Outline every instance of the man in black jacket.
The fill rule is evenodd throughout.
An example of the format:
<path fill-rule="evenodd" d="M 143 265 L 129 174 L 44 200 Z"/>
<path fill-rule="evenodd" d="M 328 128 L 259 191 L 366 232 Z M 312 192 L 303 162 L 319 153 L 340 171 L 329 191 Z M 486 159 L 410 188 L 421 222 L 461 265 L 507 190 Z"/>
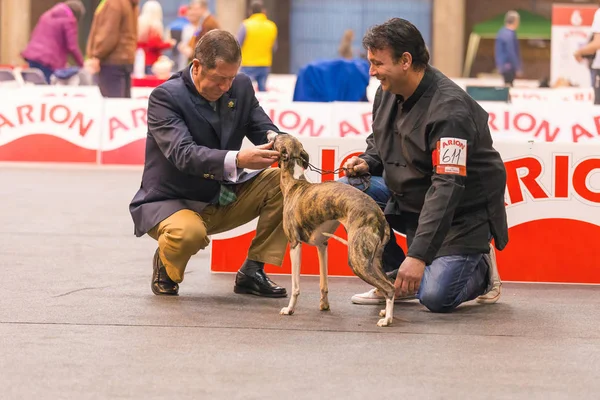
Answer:
<path fill-rule="evenodd" d="M 213 30 L 205 35 L 197 44 L 192 64 L 155 89 L 150 96 L 148 108 L 148 131 L 144 169 L 141 186 L 129 206 L 137 237 L 147 234 L 159 242 L 153 261 L 152 291 L 157 295 L 177 295 L 189 258 L 209 244 L 209 235 L 227 231 L 258 218 L 256 233 L 245 262 L 237 274 L 234 291 L 268 297 L 286 297 L 286 290 L 272 282 L 263 271 L 264 262 L 280 266 L 288 243 L 282 225 L 283 199 L 279 185 L 280 179 L 279 169 L 268 168 L 279 156 L 267 139 L 267 134 L 276 134 L 277 129 L 258 103 L 250 79 L 244 75 L 238 75 L 241 59 L 240 47 L 233 35 L 223 30 Z M 240 150 L 245 136 L 256 146 Z M 244 168 L 255 170 L 249 173 Z"/>
<path fill-rule="evenodd" d="M 495 264 L 490 257 L 490 240 L 494 238 L 496 247 L 501 250 L 508 242 L 507 220 L 504 201 L 506 174 L 501 156 L 493 147 L 488 124 L 488 114 L 458 86 L 440 72 L 429 65 L 429 54 L 419 30 L 407 20 L 395 18 L 369 30 L 363 40 L 371 65 L 370 74 L 382 82 L 374 100 L 373 133 L 367 140 L 367 149 L 363 155 L 351 158 L 345 166 L 351 175 L 369 174 L 382 176 L 391 196 L 385 210 L 393 229 L 407 234 L 408 252 L 405 260 L 401 262 L 395 282 L 398 297 L 414 294 L 432 312 L 449 312 L 465 301 L 472 300 L 491 291 L 496 276 Z M 498 296 L 489 298 L 490 302 L 496 301 Z"/>

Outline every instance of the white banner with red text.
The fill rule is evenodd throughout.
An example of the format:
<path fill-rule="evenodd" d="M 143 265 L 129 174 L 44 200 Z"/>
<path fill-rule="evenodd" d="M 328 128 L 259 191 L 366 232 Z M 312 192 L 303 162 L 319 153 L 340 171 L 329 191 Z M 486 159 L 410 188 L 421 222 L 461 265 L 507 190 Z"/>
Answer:
<path fill-rule="evenodd" d="M 147 130 L 147 99 L 106 99 L 94 96 L 82 98 L 66 96 L 17 96 L 1 98 L 0 103 L 0 161 L 79 162 L 113 164 L 142 164 Z M 488 125 L 495 141 L 575 143 L 582 144 L 600 143 L 600 106 L 559 103 L 541 106 L 530 103 L 521 105 L 492 102 L 481 102 L 482 107 L 489 113 Z M 367 103 L 312 103 L 297 102 L 293 103 L 263 103 L 264 110 L 281 130 L 305 138 L 338 138 L 342 139 L 363 138 L 370 134 L 372 120 L 371 105 Z"/>
<path fill-rule="evenodd" d="M 507 199 L 510 228 L 510 243 L 506 250 L 499 253 L 500 269 L 505 280 L 562 282 L 600 283 L 600 275 L 596 265 L 600 250 L 594 243 L 600 234 L 600 173 L 600 107 L 588 106 L 536 107 L 492 103 L 483 105 L 490 114 L 489 124 L 498 150 L 507 164 Z M 147 131 L 146 100 L 87 98 L 83 99 L 66 96 L 20 97 L 0 99 L 0 161 L 68 162 L 102 164 L 143 164 Z M 293 103 L 264 105 L 265 110 L 280 128 L 298 136 L 309 153 L 313 164 L 327 171 L 338 169 L 347 158 L 363 151 L 371 122 L 370 104 L 338 103 L 316 104 Z M 216 237 L 213 242 L 212 267 L 214 271 L 234 271 L 240 266 L 244 246 L 249 246 L 254 230 L 253 223 Z M 330 271 L 332 275 L 349 275 L 344 246 L 336 241 L 330 244 Z M 318 273 L 315 250 L 307 246 L 304 273 Z M 337 175 L 330 173 L 322 177 L 310 171 L 308 178 L 315 183 L 323 179 L 338 179 Z M 271 272 L 289 272 L 289 258 L 283 268 L 268 266 Z"/>
<path fill-rule="evenodd" d="M 600 233 L 600 146 L 585 146 L 569 143 L 530 143 L 501 141 L 495 145 L 503 157 L 507 173 L 507 186 L 506 197 L 509 231 L 509 243 L 505 249 L 497 253 L 499 271 L 503 281 L 583 283 L 600 284 L 600 267 L 597 261 L 600 256 L 600 247 L 595 244 Z M 256 220 L 231 231 L 212 237 L 211 270 L 217 272 L 235 272 L 243 262 L 255 233 Z M 304 137 L 302 141 L 313 165 L 328 171 L 341 167 L 347 158 L 360 153 L 365 147 L 364 138 L 316 138 Z M 352 272 L 347 263 L 347 246 L 335 240 L 329 240 L 328 272 L 332 276 L 353 276 Z M 312 246 L 304 245 L 302 251 L 302 273 L 308 275 L 319 275 L 319 267 L 316 249 Z M 281 267 L 266 265 L 266 272 L 289 274 L 291 266 L 288 252 Z M 319 175 L 309 170 L 306 174 L 309 181 L 316 183 L 326 180 L 336 180 L 341 176 L 337 174 Z M 399 244 L 406 250 L 406 241 L 403 235 L 396 233 Z M 346 231 L 341 226 L 335 234 L 346 239 Z"/>

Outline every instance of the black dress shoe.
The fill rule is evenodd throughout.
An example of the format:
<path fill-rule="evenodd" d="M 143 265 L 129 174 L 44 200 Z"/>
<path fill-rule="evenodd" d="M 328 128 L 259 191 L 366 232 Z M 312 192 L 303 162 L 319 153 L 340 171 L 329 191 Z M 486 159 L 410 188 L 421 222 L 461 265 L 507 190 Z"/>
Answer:
<path fill-rule="evenodd" d="M 238 271 L 236 276 L 234 290 L 235 293 L 244 294 L 251 294 L 264 297 L 271 297 L 275 298 L 282 297 L 286 297 L 287 293 L 285 288 L 279 286 L 269 279 L 262 269 L 257 271 L 247 276 L 244 272 Z"/>
<path fill-rule="evenodd" d="M 156 295 L 169 295 L 174 296 L 178 295 L 179 285 L 171 280 L 167 274 L 166 270 L 163 264 L 160 259 L 159 255 L 159 251 L 157 248 L 153 261 L 153 275 L 151 285 L 152 292 Z"/>

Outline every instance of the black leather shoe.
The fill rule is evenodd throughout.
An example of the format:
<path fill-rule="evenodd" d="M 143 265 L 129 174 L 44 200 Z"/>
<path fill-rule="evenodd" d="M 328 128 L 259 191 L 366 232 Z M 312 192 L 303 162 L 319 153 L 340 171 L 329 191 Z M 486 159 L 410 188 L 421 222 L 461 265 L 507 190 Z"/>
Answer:
<path fill-rule="evenodd" d="M 246 275 L 244 272 L 238 271 L 235 280 L 234 292 L 240 294 L 252 294 L 257 296 L 278 298 L 279 297 L 286 297 L 287 293 L 285 288 L 279 286 L 269 279 L 263 270 L 259 270 L 250 275 Z"/>
<path fill-rule="evenodd" d="M 169 295 L 174 296 L 178 295 L 179 285 L 171 280 L 167 274 L 164 266 L 160 259 L 159 254 L 159 250 L 157 249 L 154 256 L 153 263 L 153 275 L 151 285 L 152 292 L 156 295 Z"/>

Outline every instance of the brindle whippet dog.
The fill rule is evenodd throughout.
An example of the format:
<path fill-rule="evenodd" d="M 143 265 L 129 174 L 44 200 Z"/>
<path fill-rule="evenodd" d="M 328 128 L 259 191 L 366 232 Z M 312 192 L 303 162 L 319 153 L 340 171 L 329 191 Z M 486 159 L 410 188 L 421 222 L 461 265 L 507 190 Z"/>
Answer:
<path fill-rule="evenodd" d="M 309 156 L 298 139 L 288 134 L 280 134 L 274 137 L 274 149 L 280 152 L 281 188 L 284 197 L 283 226 L 290 244 L 290 250 L 292 273 L 292 293 L 288 307 L 283 308 L 280 313 L 284 315 L 293 315 L 300 291 L 299 287 L 301 256 L 301 243 L 306 243 L 317 247 L 320 267 L 320 310 L 329 310 L 327 274 L 327 241 L 332 237 L 348 245 L 348 262 L 354 273 L 364 281 L 377 288 L 386 297 L 386 309 L 381 311 L 378 326 L 388 326 L 392 323 L 395 289 L 384 273 L 381 266 L 383 249 L 389 239 L 390 231 L 383 213 L 375 201 L 369 196 L 353 186 L 333 181 L 314 184 L 307 181 L 303 171 L 308 168 Z M 348 241 L 333 235 L 340 223 L 346 228 Z"/>

